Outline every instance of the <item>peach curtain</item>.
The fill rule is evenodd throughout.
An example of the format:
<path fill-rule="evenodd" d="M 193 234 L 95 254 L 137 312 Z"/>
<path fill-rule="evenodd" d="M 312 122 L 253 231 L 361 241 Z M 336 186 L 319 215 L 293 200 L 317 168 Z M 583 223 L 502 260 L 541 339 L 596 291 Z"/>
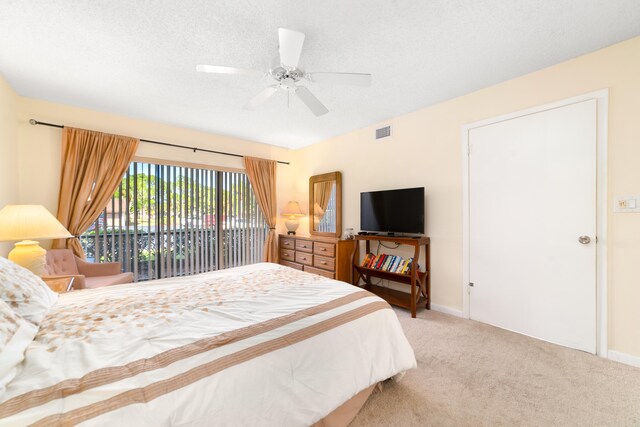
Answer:
<path fill-rule="evenodd" d="M 316 201 L 321 208 L 323 212 L 326 211 L 335 185 L 335 181 L 324 181 L 314 184 L 318 187 L 318 191 L 314 190 L 314 194 L 316 195 Z"/>
<path fill-rule="evenodd" d="M 60 222 L 75 236 L 82 234 L 96 220 L 111 198 L 133 158 L 140 139 L 74 128 L 64 127 L 62 135 L 62 168 L 57 217 Z M 78 256 L 84 259 L 84 252 L 77 237 L 72 239 L 54 241 L 53 248 L 70 248 Z"/>
<path fill-rule="evenodd" d="M 269 230 L 265 244 L 263 258 L 265 262 L 278 262 L 278 257 L 276 235 L 275 229 L 276 225 L 277 215 L 276 184 L 276 161 L 247 157 L 243 158 L 246 171 L 248 177 L 259 205 L 269 227 Z"/>

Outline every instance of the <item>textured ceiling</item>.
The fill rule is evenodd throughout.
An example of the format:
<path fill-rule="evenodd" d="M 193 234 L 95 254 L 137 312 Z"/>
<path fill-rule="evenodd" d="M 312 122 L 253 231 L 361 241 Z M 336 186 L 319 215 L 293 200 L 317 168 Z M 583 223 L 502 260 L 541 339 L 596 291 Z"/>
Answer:
<path fill-rule="evenodd" d="M 310 0 L 152 1 L 111 0 L 99 1 L 4 1 L 0 1 L 0 71 L 20 95 L 145 119 L 292 148 L 301 147 L 567 60 L 640 34 L 640 1 L 636 0 L 375 0 L 314 1 Z M 204 74 L 195 72 L 195 65 L 203 63 L 265 70 L 277 51 L 277 27 L 290 28 L 307 34 L 299 66 L 308 71 L 372 72 L 374 84 L 369 88 L 311 84 L 310 89 L 331 110 L 326 116 L 316 117 L 296 98 L 287 106 L 286 93 L 278 93 L 256 112 L 240 108 L 267 84 L 261 76 Z"/>

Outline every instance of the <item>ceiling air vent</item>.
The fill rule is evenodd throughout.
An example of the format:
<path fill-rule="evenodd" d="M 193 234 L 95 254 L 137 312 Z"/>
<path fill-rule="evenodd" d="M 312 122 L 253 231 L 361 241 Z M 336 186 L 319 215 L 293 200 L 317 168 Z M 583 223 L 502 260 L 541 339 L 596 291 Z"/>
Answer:
<path fill-rule="evenodd" d="M 377 140 L 391 136 L 391 125 L 389 125 L 378 129 L 376 129 L 375 138 Z"/>

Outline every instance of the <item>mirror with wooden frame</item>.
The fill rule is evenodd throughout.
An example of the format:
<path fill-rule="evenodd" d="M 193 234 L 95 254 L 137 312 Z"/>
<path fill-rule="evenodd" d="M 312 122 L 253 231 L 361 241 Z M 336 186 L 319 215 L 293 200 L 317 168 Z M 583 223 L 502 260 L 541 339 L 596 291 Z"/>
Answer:
<path fill-rule="evenodd" d="M 341 172 L 333 172 L 325 174 L 313 176 L 309 178 L 309 228 L 310 234 L 315 235 L 340 237 L 342 229 L 342 205 Z"/>

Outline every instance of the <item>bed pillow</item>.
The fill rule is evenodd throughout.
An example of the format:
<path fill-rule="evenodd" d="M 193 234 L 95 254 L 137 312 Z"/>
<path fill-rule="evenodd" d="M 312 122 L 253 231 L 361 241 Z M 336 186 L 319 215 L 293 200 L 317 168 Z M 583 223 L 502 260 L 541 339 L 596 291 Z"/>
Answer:
<path fill-rule="evenodd" d="M 4 301 L 0 300 L 0 396 L 4 391 L 6 386 L 13 378 L 17 371 L 17 366 L 23 361 L 25 351 L 29 344 L 33 341 L 38 329 L 33 323 L 27 321 L 10 307 Z"/>
<path fill-rule="evenodd" d="M 0 300 L 2 300 L 23 318 L 38 327 L 51 306 L 57 301 L 58 294 L 54 292 L 37 276 L 30 271 L 0 256 Z"/>

